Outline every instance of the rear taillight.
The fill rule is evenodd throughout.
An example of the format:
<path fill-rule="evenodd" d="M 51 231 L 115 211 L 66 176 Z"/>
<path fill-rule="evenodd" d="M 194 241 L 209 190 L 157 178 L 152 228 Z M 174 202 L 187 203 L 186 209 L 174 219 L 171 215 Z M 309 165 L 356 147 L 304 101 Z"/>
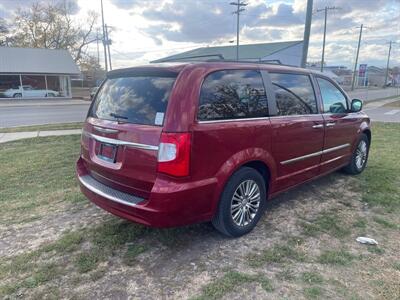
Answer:
<path fill-rule="evenodd" d="M 158 157 L 158 171 L 164 173 L 174 176 L 181 177 L 189 175 L 190 153 L 190 140 L 191 138 L 190 133 L 162 133 L 159 146 Z"/>

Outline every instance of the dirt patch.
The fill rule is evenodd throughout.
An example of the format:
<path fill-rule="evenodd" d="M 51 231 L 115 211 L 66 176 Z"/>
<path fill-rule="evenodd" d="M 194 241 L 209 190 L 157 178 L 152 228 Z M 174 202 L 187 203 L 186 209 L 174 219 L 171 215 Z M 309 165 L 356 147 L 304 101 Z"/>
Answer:
<path fill-rule="evenodd" d="M 218 280 L 231 270 L 250 275 L 262 276 L 270 281 L 273 289 L 267 292 L 257 281 L 242 284 L 235 284 L 233 290 L 225 293 L 223 299 L 255 298 L 268 298 L 272 299 L 325 297 L 334 298 L 352 297 L 373 298 L 380 295 L 386 299 L 385 291 L 390 290 L 389 296 L 396 292 L 396 281 L 383 281 L 390 286 L 383 289 L 379 282 L 390 276 L 399 277 L 399 271 L 391 267 L 389 262 L 396 259 L 397 250 L 400 245 L 397 230 L 386 231 L 370 228 L 355 229 L 341 237 L 333 237 L 329 230 L 318 232 L 313 236 L 305 235 L 302 222 L 311 222 L 322 213 L 331 212 L 339 216 L 341 225 L 351 228 L 355 219 L 362 217 L 372 222 L 372 212 L 360 202 L 361 195 L 350 188 L 354 178 L 336 173 L 281 195 L 269 203 L 265 214 L 256 229 L 246 236 L 239 239 L 228 239 L 221 236 L 208 223 L 185 227 L 171 231 L 148 229 L 136 240 L 113 250 L 112 254 L 88 273 L 81 274 L 72 267 L 73 261 L 69 254 L 56 256 L 59 264 L 66 260 L 67 274 L 59 275 L 56 281 L 48 281 L 32 291 L 26 288 L 18 289 L 22 297 L 51 296 L 58 290 L 64 296 L 82 298 L 157 299 L 161 298 L 184 299 L 202 295 L 205 286 Z M 37 248 L 43 243 L 58 239 L 64 229 L 93 228 L 106 220 L 115 219 L 89 204 L 71 215 L 68 209 L 12 231 L 0 232 L 3 240 L 2 255 L 9 255 Z M 265 262 L 256 267 L 250 266 L 248 258 L 249 254 L 258 255 L 267 249 L 272 249 L 278 245 L 287 245 L 302 254 L 305 259 L 297 260 L 295 256 Z M 368 246 L 355 243 L 356 236 L 366 230 L 380 241 L 384 254 L 370 253 Z M 342 265 L 331 261 L 321 262 L 321 254 L 327 250 L 342 251 L 338 254 L 348 253 L 352 259 Z M 136 244 L 146 245 L 147 251 L 140 254 L 128 265 L 123 261 L 127 245 Z M 304 272 L 316 272 L 324 279 L 320 284 L 307 284 L 300 278 Z M 82 245 L 79 251 L 91 249 L 91 242 Z M 30 242 L 23 242 L 27 238 Z"/>

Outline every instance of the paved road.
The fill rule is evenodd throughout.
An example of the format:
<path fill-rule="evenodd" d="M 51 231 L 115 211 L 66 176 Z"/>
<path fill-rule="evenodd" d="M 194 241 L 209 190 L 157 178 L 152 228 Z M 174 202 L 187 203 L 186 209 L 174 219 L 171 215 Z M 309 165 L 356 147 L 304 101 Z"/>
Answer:
<path fill-rule="evenodd" d="M 352 98 L 357 98 L 362 100 L 366 102 L 368 102 L 372 101 L 376 99 L 381 99 L 383 98 L 400 96 L 400 87 L 388 87 L 390 88 L 382 89 L 357 89 L 353 91 L 347 91 L 348 95 Z"/>
<path fill-rule="evenodd" d="M 14 103 L 0 105 L 0 127 L 10 127 L 36 125 L 77 122 L 82 122 L 87 113 L 90 102 L 76 101 L 73 104 L 44 102 L 43 104 L 32 103 L 28 105 L 20 104 L 14 106 Z M 375 107 L 381 103 L 379 102 L 371 103 L 364 109 L 372 119 L 376 121 L 393 122 L 400 122 L 400 108 L 392 107 Z M 387 102 L 391 100 L 384 100 L 382 104 Z"/>
<path fill-rule="evenodd" d="M 398 107 L 384 107 L 368 108 L 368 107 L 363 110 L 368 114 L 372 121 L 391 122 L 395 122 L 400 123 L 400 108 Z"/>
<path fill-rule="evenodd" d="M 75 105 L 51 105 L 29 106 L 10 106 L 0 107 L 0 127 L 10 127 L 23 126 L 47 124 L 78 122 L 84 121 L 89 107 L 89 103 L 85 104 Z"/>

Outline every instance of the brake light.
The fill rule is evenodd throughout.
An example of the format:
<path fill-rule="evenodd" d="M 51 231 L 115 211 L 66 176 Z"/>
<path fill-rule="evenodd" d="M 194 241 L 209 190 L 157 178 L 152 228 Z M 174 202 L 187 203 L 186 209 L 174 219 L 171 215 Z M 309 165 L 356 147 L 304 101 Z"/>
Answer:
<path fill-rule="evenodd" d="M 158 172 L 160 172 L 179 177 L 187 176 L 189 175 L 190 153 L 190 140 L 191 138 L 190 133 L 162 133 L 159 146 L 158 155 Z"/>

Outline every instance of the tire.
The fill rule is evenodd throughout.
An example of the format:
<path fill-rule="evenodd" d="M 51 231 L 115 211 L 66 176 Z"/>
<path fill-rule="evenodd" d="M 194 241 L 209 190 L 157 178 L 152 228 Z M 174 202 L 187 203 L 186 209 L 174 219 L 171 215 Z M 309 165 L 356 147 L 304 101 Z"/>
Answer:
<path fill-rule="evenodd" d="M 48 93 L 47 92 L 46 97 L 55 97 L 55 94 L 53 93 Z"/>
<path fill-rule="evenodd" d="M 15 93 L 13 96 L 13 98 L 21 98 L 22 96 L 22 94 L 20 93 Z"/>
<path fill-rule="evenodd" d="M 350 163 L 345 167 L 343 169 L 344 172 L 352 175 L 356 175 L 361 173 L 365 168 L 366 167 L 369 153 L 370 142 L 368 138 L 365 134 L 361 134 L 361 135 L 357 143 L 357 145 L 352 155 Z"/>
<path fill-rule="evenodd" d="M 239 237 L 250 232 L 255 227 L 262 215 L 265 207 L 266 197 L 266 192 L 265 181 L 261 174 L 252 168 L 247 167 L 243 167 L 233 174 L 227 183 L 221 195 L 220 201 L 218 205 L 217 211 L 212 221 L 213 226 L 224 235 L 231 237 Z M 247 184 L 249 193 L 244 193 Z M 242 201 L 240 196 L 245 198 Z M 259 197 L 256 196 L 258 192 Z"/>

